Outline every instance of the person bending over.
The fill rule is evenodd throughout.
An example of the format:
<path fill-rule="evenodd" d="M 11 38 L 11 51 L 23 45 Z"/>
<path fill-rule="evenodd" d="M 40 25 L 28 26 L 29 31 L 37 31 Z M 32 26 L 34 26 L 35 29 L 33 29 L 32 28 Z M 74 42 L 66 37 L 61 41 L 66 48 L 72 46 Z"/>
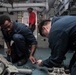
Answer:
<path fill-rule="evenodd" d="M 48 59 L 44 60 L 37 60 L 38 64 L 38 65 L 42 65 L 48 67 L 60 67 L 60 66 L 63 61 L 65 57 L 65 55 L 68 51 L 69 50 L 75 51 L 75 52 L 70 62 L 69 69 L 71 70 L 72 67 L 76 61 L 76 16 L 62 16 L 58 17 L 54 16 L 52 20 L 44 20 L 40 23 L 38 27 L 39 31 L 39 34 L 40 32 L 41 36 L 46 37 L 48 38 L 49 46 L 51 50 L 51 55 Z"/>

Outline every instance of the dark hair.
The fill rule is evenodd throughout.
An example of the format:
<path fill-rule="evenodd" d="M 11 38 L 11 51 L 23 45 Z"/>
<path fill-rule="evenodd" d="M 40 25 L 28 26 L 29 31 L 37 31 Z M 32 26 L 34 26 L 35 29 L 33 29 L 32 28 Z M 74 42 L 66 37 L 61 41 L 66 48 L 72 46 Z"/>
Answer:
<path fill-rule="evenodd" d="M 38 26 L 38 29 L 41 36 L 45 36 L 42 34 L 42 26 L 46 25 L 45 26 L 49 23 L 48 22 L 52 21 L 50 20 L 44 20 L 40 22 Z"/>
<path fill-rule="evenodd" d="M 32 9 L 30 10 L 32 10 L 34 9 L 30 7 L 26 10 Z"/>
<path fill-rule="evenodd" d="M 5 15 L 1 15 L 0 18 L 0 26 L 4 24 L 7 19 L 10 23 L 11 21 L 11 20 L 9 16 Z"/>

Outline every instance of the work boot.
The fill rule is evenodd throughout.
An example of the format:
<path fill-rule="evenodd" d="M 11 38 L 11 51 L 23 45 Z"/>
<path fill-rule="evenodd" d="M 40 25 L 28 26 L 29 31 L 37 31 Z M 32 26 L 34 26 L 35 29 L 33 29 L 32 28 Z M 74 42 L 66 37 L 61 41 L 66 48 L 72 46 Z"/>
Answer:
<path fill-rule="evenodd" d="M 17 66 L 21 66 L 27 63 L 28 59 L 24 58 L 22 59 L 19 61 L 18 60 Z"/>

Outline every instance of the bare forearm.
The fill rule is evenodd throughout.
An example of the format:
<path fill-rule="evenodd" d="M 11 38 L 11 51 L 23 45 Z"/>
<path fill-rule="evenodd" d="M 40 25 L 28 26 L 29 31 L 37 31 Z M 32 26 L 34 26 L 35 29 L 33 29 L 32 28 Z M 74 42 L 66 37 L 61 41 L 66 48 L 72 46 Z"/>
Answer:
<path fill-rule="evenodd" d="M 31 50 L 30 56 L 29 59 L 31 60 L 32 64 L 35 64 L 36 63 L 36 59 L 34 58 L 34 54 L 36 50 L 37 46 L 38 45 L 32 45 Z"/>
<path fill-rule="evenodd" d="M 11 55 L 11 51 L 10 42 L 6 42 L 7 47 L 6 51 L 7 55 Z"/>
<path fill-rule="evenodd" d="M 30 56 L 33 56 L 36 50 L 37 46 L 38 45 L 32 45 L 31 50 Z"/>
<path fill-rule="evenodd" d="M 6 42 L 7 48 L 10 48 L 10 42 Z"/>

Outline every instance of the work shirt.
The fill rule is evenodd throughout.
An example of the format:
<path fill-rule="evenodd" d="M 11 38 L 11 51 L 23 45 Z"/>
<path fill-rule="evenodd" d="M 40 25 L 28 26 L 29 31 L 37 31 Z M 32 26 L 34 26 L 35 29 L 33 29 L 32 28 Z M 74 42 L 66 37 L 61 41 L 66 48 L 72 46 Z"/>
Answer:
<path fill-rule="evenodd" d="M 65 56 L 65 55 L 69 49 L 73 49 L 70 47 L 74 47 L 72 48 L 76 49 L 76 16 L 65 16 L 61 17 L 54 17 L 52 20 L 52 26 L 50 30 L 50 32 L 48 38 L 49 46 L 51 49 L 51 56 L 47 59 L 43 61 L 43 65 L 44 65 L 48 67 L 53 67 L 53 66 L 55 67 L 59 67 L 61 63 L 62 63 Z"/>
<path fill-rule="evenodd" d="M 35 25 L 36 19 L 36 14 L 33 12 L 32 11 L 29 15 L 29 24 L 34 25 Z"/>
<path fill-rule="evenodd" d="M 11 34 L 8 33 L 5 29 L 1 29 L 5 40 L 7 42 L 11 42 L 9 41 L 13 40 L 13 35 L 16 34 L 21 34 L 23 37 L 24 35 L 25 41 L 27 43 L 27 47 L 29 45 L 34 45 L 32 44 L 36 45 L 37 43 L 37 42 L 34 36 L 30 30 L 25 24 L 17 22 L 13 22 L 13 25 Z"/>

